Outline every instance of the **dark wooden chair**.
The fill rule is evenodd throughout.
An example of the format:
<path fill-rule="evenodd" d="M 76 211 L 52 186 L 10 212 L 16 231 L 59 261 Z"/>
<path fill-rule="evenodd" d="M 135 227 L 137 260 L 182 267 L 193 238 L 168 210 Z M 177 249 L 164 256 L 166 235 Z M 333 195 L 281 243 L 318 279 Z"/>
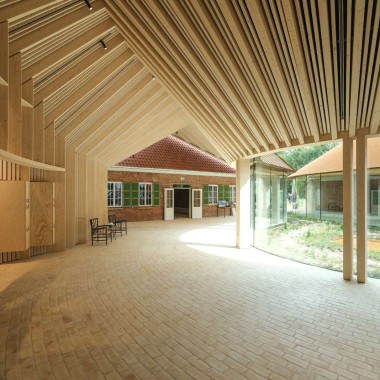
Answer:
<path fill-rule="evenodd" d="M 107 246 L 109 238 L 112 243 L 113 233 L 113 232 L 109 225 L 99 225 L 98 222 L 98 218 L 92 218 L 94 219 L 90 219 L 91 232 L 91 236 L 92 246 L 94 241 L 98 242 L 103 241 L 105 241 Z"/>
<path fill-rule="evenodd" d="M 115 233 L 120 233 L 121 237 L 123 232 L 124 230 L 127 236 L 127 220 L 123 219 L 124 220 L 119 220 L 116 218 L 116 214 L 110 214 L 108 217 L 109 223 L 113 223 L 112 224 L 114 227 Z"/>

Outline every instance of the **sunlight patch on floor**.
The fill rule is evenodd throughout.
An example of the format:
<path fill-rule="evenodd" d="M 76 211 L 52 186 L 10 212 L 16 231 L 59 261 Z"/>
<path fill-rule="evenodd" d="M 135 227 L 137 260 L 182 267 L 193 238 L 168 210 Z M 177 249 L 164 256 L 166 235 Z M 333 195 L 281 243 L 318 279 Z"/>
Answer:
<path fill-rule="evenodd" d="M 268 266 L 295 267 L 300 267 L 299 263 L 268 254 L 253 247 L 246 249 L 238 249 L 236 246 L 236 222 L 195 229 L 187 231 L 180 236 L 180 241 L 186 244 L 193 249 L 204 253 L 229 259 L 255 263 Z"/>

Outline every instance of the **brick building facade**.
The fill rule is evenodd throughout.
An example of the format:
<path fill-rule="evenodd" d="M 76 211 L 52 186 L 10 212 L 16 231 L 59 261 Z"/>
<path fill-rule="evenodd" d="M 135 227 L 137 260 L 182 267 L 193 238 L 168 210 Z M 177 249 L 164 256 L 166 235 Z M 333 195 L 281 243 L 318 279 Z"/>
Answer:
<path fill-rule="evenodd" d="M 220 199 L 232 203 L 236 201 L 236 185 L 235 170 L 223 161 L 194 147 L 175 137 L 169 136 L 111 168 L 108 173 L 108 196 L 109 214 L 114 213 L 118 218 L 133 221 L 160 220 L 164 219 L 164 188 L 174 188 L 174 203 L 177 216 L 191 217 L 191 189 L 202 189 L 202 217 L 217 216 L 217 204 Z M 148 192 L 152 193 L 147 197 Z"/>

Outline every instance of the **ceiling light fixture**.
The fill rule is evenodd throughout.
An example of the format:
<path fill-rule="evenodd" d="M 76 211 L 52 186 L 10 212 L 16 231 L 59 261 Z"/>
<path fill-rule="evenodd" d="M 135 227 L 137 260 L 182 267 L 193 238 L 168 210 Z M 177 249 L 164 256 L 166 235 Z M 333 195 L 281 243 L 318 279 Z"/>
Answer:
<path fill-rule="evenodd" d="M 153 74 L 152 76 L 152 79 L 153 81 L 157 79 L 156 78 Z"/>
<path fill-rule="evenodd" d="M 93 9 L 91 3 L 90 4 L 89 0 L 84 0 L 90 11 L 91 10 Z"/>
<path fill-rule="evenodd" d="M 103 48 L 106 49 L 107 49 L 107 47 L 104 41 L 102 40 L 100 40 L 100 42 Z"/>

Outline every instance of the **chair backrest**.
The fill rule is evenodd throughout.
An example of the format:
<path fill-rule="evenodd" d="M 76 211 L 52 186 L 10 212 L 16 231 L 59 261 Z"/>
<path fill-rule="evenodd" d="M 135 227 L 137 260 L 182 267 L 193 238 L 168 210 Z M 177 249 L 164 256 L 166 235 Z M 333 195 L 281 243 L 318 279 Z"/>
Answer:
<path fill-rule="evenodd" d="M 96 229 L 98 226 L 98 218 L 92 218 L 94 219 L 90 219 L 90 222 L 89 220 L 91 227 L 91 229 Z"/>
<path fill-rule="evenodd" d="M 108 217 L 109 223 L 117 224 L 116 223 L 116 214 L 110 214 Z"/>

